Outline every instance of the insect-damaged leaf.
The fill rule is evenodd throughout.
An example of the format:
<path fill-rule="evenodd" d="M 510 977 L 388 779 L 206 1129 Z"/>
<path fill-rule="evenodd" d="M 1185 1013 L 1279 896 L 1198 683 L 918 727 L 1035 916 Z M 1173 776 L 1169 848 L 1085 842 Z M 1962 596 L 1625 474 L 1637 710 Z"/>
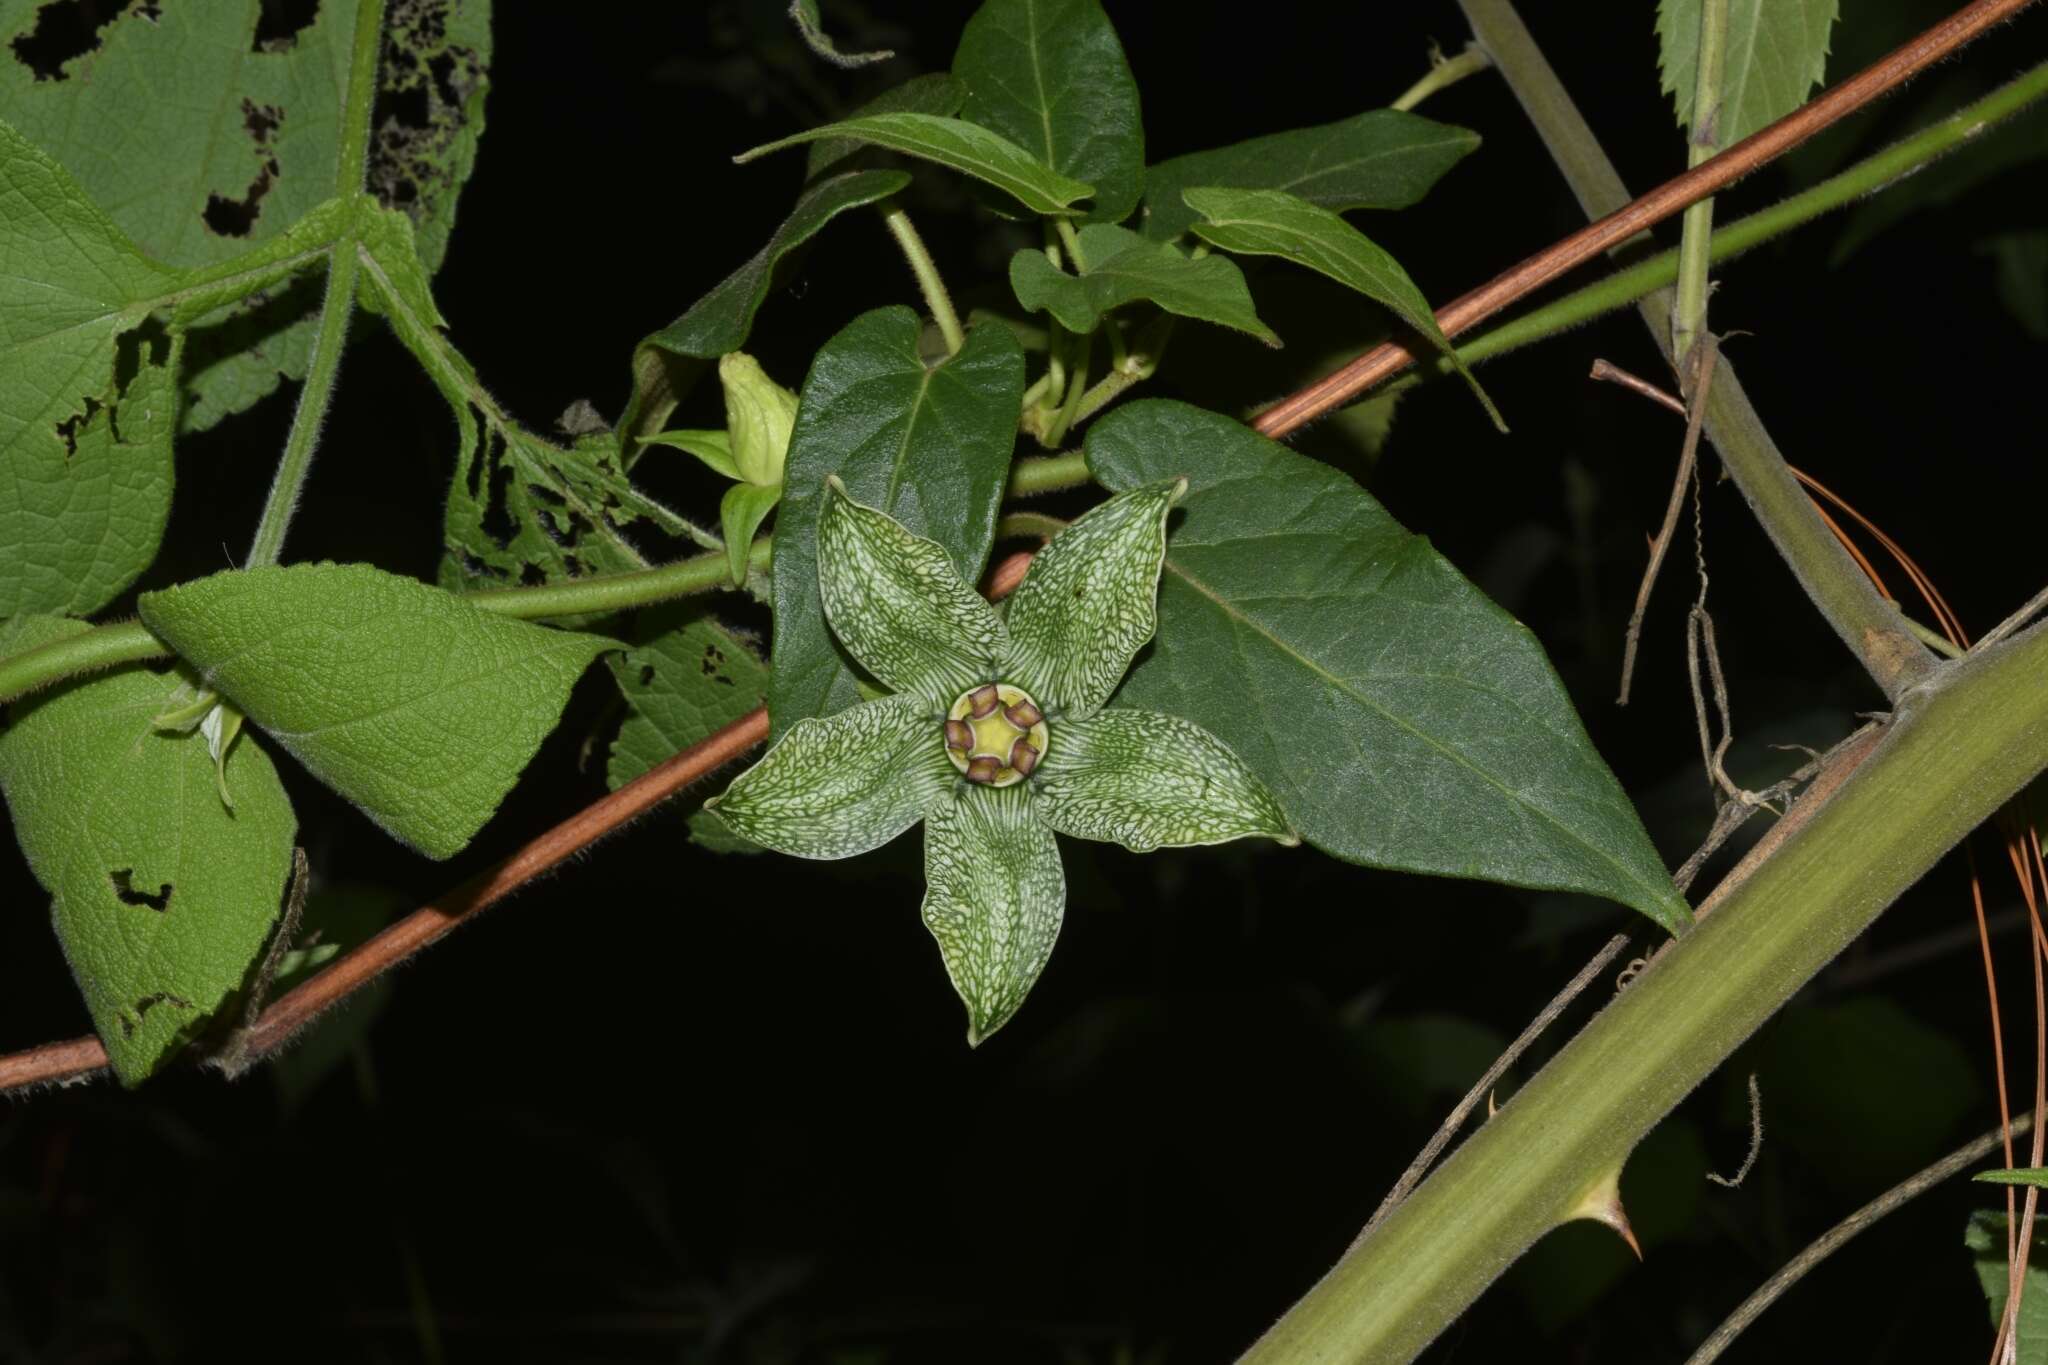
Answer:
<path fill-rule="evenodd" d="M 296 820 L 269 758 L 251 736 L 229 749 L 223 778 L 235 804 L 229 812 L 216 789 L 214 765 L 202 736 L 160 734 L 151 722 L 183 684 L 178 673 L 129 668 L 17 702 L 0 734 L 0 779 L 23 851 L 40 882 L 52 894 L 54 926 L 116 1073 L 124 1084 L 135 1085 L 176 1054 L 243 985 L 279 910 L 290 867 Z M 0 629 L 0 653 L 15 653 L 89 628 L 79 622 L 25 616 Z"/>
<path fill-rule="evenodd" d="M 141 597 L 142 620 L 217 690 L 296 758 L 395 837 L 431 857 L 445 858 L 462 849 L 493 813 L 556 720 L 578 675 L 611 641 L 498 617 L 449 593 L 363 565 L 320 564 L 226 572 Z"/>
<path fill-rule="evenodd" d="M 495 585 L 532 583 L 647 567 L 647 561 L 626 533 L 637 526 L 713 548 L 719 541 L 636 489 L 621 468 L 615 445 L 608 433 L 585 437 L 568 449 L 545 440 L 513 421 L 484 388 L 464 357 L 448 342 L 406 219 L 389 211 L 368 209 L 358 217 L 363 304 L 387 315 L 395 332 L 429 374 L 451 407 L 461 439 L 445 522 L 447 551 L 440 578 L 452 590 L 479 578 Z"/>
<path fill-rule="evenodd" d="M 862 314 L 818 350 L 803 388 L 785 471 L 784 500 L 778 514 L 774 578 L 775 629 L 769 711 L 778 736 L 798 719 L 835 712 L 858 699 L 854 668 L 828 629 L 819 594 L 815 537 L 826 475 L 837 473 L 853 500 L 888 513 L 915 534 L 940 542 L 967 583 L 978 580 L 988 553 L 1016 434 L 1023 387 L 1023 355 L 1013 333 L 998 324 L 973 327 L 960 353 L 928 367 L 919 354 L 919 318 L 906 307 L 889 307 Z"/>
<path fill-rule="evenodd" d="M 1275 792 L 1298 831 L 1331 855 L 1370 865 L 1597 894 L 1624 902 L 1673 931 L 1690 917 L 1632 807 L 1589 739 L 1536 639 L 1350 480 L 1219 415 L 1167 400 L 1147 400 L 1111 414 L 1091 430 L 1085 447 L 1092 472 L 1114 490 L 1184 474 L 1190 485 L 1168 543 L 1155 641 L 1116 695 L 1119 703 L 1186 717 L 1217 735 Z"/>
<path fill-rule="evenodd" d="M 61 24 L 83 7 L 37 0 L 0 0 L 0 107 L 6 119 L 75 175 L 85 190 L 149 256 L 180 268 L 216 264 L 274 237 L 335 193 L 357 0 L 323 0 L 296 29 L 276 22 L 272 10 L 300 8 L 243 3 L 95 5 L 104 18 L 90 50 L 59 65 L 39 62 L 35 40 L 45 24 Z M 389 8 L 378 83 L 394 112 L 373 125 L 368 187 L 386 203 L 401 204 L 419 227 L 421 255 L 437 268 L 480 134 L 491 56 L 488 0 L 422 0 Z M 304 373 L 321 289 L 316 279 L 268 290 L 216 313 L 193 337 L 187 360 L 183 430 L 204 429 Z"/>

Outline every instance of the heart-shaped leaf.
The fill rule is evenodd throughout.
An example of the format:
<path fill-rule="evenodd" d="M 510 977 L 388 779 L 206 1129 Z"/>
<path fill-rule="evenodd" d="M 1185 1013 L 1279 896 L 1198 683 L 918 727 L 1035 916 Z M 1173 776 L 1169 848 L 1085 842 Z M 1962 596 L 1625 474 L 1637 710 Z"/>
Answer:
<path fill-rule="evenodd" d="M 1277 795 L 1296 829 L 1326 853 L 1369 865 L 1602 895 L 1629 904 L 1675 932 L 1690 916 L 1631 805 L 1589 740 L 1556 674 L 1533 636 L 1347 478 L 1216 414 L 1163 399 L 1122 408 L 1091 429 L 1085 449 L 1095 477 L 1117 490 L 1184 475 L 1190 484 L 1168 542 L 1155 642 L 1116 695 L 1119 703 L 1186 717 L 1221 738 Z"/>
<path fill-rule="evenodd" d="M 0 780 L 20 844 L 40 883 L 52 894 L 55 928 L 118 1078 L 136 1085 L 174 1055 L 243 987 L 278 915 L 291 863 L 296 820 L 270 759 L 249 735 L 228 749 L 222 779 L 234 809 L 222 802 L 207 742 L 200 734 L 162 734 L 151 723 L 184 684 L 179 674 L 130 668 L 18 702 L 0 736 Z M 0 653 L 16 653 L 88 629 L 82 622 L 23 616 L 0 632 Z"/>
<path fill-rule="evenodd" d="M 927 367 L 919 352 L 920 321 L 908 308 L 890 307 L 862 314 L 819 349 L 804 384 L 785 471 L 784 498 L 778 514 L 774 564 L 775 626 L 770 712 L 778 736 L 798 719 L 834 712 L 858 700 L 854 668 L 828 629 L 819 593 L 815 538 L 826 475 L 838 474 L 853 500 L 888 513 L 912 532 L 944 545 L 964 581 L 977 581 L 989 551 L 1016 435 L 1024 380 L 1023 355 L 1013 333 L 999 325 L 975 326 L 959 353 Z"/>
<path fill-rule="evenodd" d="M 452 594 L 364 565 L 322 564 L 224 572 L 140 598 L 143 621 L 254 723 L 393 836 L 435 859 L 451 856 L 489 819 L 559 715 L 573 684 L 591 660 L 614 644 L 596 636 L 558 631 L 496 616 Z"/>

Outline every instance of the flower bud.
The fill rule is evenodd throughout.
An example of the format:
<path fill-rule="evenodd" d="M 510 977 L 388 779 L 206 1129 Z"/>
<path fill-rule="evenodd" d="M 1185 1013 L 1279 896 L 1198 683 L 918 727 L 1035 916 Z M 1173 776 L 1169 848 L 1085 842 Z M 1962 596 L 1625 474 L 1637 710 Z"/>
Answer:
<path fill-rule="evenodd" d="M 742 352 L 730 352 L 719 359 L 719 373 L 725 399 L 731 455 L 742 479 L 749 483 L 773 487 L 782 483 L 784 464 L 798 404 L 797 396 L 768 377 L 756 360 Z"/>

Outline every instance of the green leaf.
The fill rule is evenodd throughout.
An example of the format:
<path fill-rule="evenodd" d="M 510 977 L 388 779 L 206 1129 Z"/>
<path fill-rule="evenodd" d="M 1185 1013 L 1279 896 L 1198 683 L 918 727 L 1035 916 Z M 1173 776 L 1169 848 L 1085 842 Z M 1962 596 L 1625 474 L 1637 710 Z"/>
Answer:
<path fill-rule="evenodd" d="M 970 786 L 960 799 L 940 801 L 927 818 L 925 846 L 926 894 L 920 913 L 938 943 L 949 976 L 968 1013 L 967 1043 L 977 1047 L 1013 1016 L 1046 965 L 1062 924 L 1065 895 L 1064 873 L 1052 830 L 1036 816 L 1026 787 L 999 789 Z"/>
<path fill-rule="evenodd" d="M 1116 32 L 1097 0 L 985 0 L 963 29 L 951 69 L 969 91 L 960 116 L 1004 137 L 1056 172 L 1095 187 L 1089 222 L 1121 222 L 1136 207 L 1144 177 L 1144 140 L 1138 90 Z"/>
<path fill-rule="evenodd" d="M 870 674 L 892 690 L 917 697 L 941 711 L 962 692 L 987 680 L 1005 634 L 993 608 L 956 573 L 949 550 L 935 541 L 912 534 L 891 517 L 851 500 L 838 476 L 829 476 L 817 531 L 818 585 L 824 612 L 836 638 Z"/>
<path fill-rule="evenodd" d="M 1180 156 L 1151 167 L 1145 173 L 1145 214 L 1141 227 L 1146 236 L 1164 241 L 1183 234 L 1199 217 L 1182 199 L 1184 189 L 1203 187 L 1285 190 L 1309 202 L 1336 211 L 1406 208 L 1421 200 L 1443 175 L 1481 144 L 1479 134 L 1399 110 L 1375 109 L 1338 122 L 1254 138 L 1226 147 Z"/>
<path fill-rule="evenodd" d="M 66 167 L 144 253 L 176 267 L 218 264 L 276 236 L 336 192 L 342 113 L 357 5 L 354 0 L 324 0 L 296 33 L 259 48 L 257 4 L 104 5 L 93 48 L 48 76 L 31 68 L 17 45 L 41 28 L 82 11 L 37 0 L 0 0 L 0 109 L 15 127 Z M 489 3 L 393 6 L 379 69 L 379 92 L 408 115 L 388 120 L 372 140 L 368 185 L 386 204 L 402 204 L 419 228 L 421 256 L 438 267 L 481 133 L 492 58 Z M 305 372 L 321 290 L 310 280 L 277 293 L 244 298 L 195 333 L 187 355 L 182 430 L 203 430 Z"/>
<path fill-rule="evenodd" d="M 781 485 L 767 486 L 739 482 L 728 489 L 721 500 L 721 531 L 724 536 L 732 582 L 737 586 L 745 584 L 748 576 L 748 561 L 756 533 L 761 523 L 781 499 Z"/>
<path fill-rule="evenodd" d="M 1058 534 L 1037 555 L 1006 605 L 1004 619 L 1010 638 L 998 671 L 1059 717 L 1086 718 L 1100 709 L 1125 675 L 1135 654 L 1154 636 L 1160 568 L 1166 549 L 1166 515 L 1185 491 L 1185 484 L 1175 477 L 1127 489 L 1090 510 Z"/>
<path fill-rule="evenodd" d="M 1095 192 L 1091 185 L 1068 178 L 1044 166 L 1016 144 L 976 124 L 959 119 L 908 112 L 857 117 L 829 124 L 755 147 L 733 158 L 740 165 L 780 150 L 826 138 L 848 139 L 878 146 L 950 167 L 1002 190 L 1036 213 L 1058 216 L 1077 212 L 1069 206 Z"/>
<path fill-rule="evenodd" d="M 1369 865 L 1603 895 L 1633 906 L 1674 932 L 1690 917 L 1632 807 L 1591 743 L 1536 639 L 1348 479 L 1221 416 L 1168 400 L 1145 400 L 1113 413 L 1091 429 L 1085 448 L 1093 475 L 1110 488 L 1135 488 L 1183 474 L 1191 484 L 1165 557 L 1158 635 L 1117 696 L 1121 704 L 1186 717 L 1219 737 L 1274 791 L 1294 827 L 1326 853 Z"/>
<path fill-rule="evenodd" d="M 1824 77 L 1830 37 L 1839 0 L 1727 0 L 1728 31 L 1725 44 L 1720 127 L 1716 131 L 1720 146 L 1730 146 L 1798 108 Z M 1674 98 L 1679 127 L 1692 131 L 1697 81 L 1702 0 L 1659 0 L 1656 25 L 1663 90 Z"/>
<path fill-rule="evenodd" d="M 896 54 L 890 49 L 856 53 L 841 51 L 824 30 L 817 0 L 792 0 L 788 11 L 803 40 L 813 53 L 832 64 L 845 69 L 853 69 L 887 60 Z"/>
<path fill-rule="evenodd" d="M 225 771 L 235 810 L 226 810 L 215 789 L 214 762 L 200 736 L 158 734 L 150 723 L 184 683 L 179 674 L 131 668 L 19 702 L 0 738 L 0 780 L 20 844 L 39 881 L 53 896 L 56 931 L 117 1075 L 124 1085 L 136 1085 L 168 1060 L 240 991 L 277 917 L 290 868 L 296 820 L 275 771 L 261 747 L 245 739 L 229 753 Z M 82 623 L 19 617 L 0 632 L 0 652 L 12 653 L 88 629 Z"/>
<path fill-rule="evenodd" d="M 642 614 L 630 646 L 606 658 L 628 706 L 628 714 L 611 746 L 606 781 L 613 791 L 760 706 L 765 698 L 769 671 L 752 646 L 693 605 L 679 605 Z"/>
<path fill-rule="evenodd" d="M 2007 1249 L 2010 1226 L 2005 1213 L 1982 1210 L 1971 1213 L 1963 1238 L 1987 1303 L 1990 1322 L 1995 1330 L 2004 1320 L 2010 1289 Z M 2015 1332 L 2016 1350 L 2013 1359 L 2031 1365 L 2048 1358 L 2048 1226 L 2037 1220 Z"/>
<path fill-rule="evenodd" d="M 834 860 L 863 854 L 899 836 L 946 796 L 958 775 L 943 753 L 941 721 L 928 705 L 911 697 L 889 697 L 855 706 L 830 717 L 801 719 L 723 793 L 705 804 L 732 832 L 780 852 L 804 858 Z"/>
<path fill-rule="evenodd" d="M 638 490 L 620 467 L 612 436 L 588 435 L 566 450 L 512 421 L 447 338 L 406 218 L 386 210 L 368 210 L 358 223 L 364 303 L 387 316 L 394 331 L 440 389 L 454 416 L 460 443 L 445 519 L 447 551 L 440 578 L 447 588 L 465 588 L 480 579 L 492 586 L 530 582 L 536 572 L 545 581 L 645 568 L 649 562 L 628 535 L 642 524 L 665 536 L 715 549 L 718 540 Z"/>
<path fill-rule="evenodd" d="M 1206 221 L 1194 224 L 1194 233 L 1214 245 L 1238 254 L 1275 255 L 1322 274 L 1382 304 L 1453 362 L 1501 432 L 1507 429 L 1497 410 L 1443 334 L 1428 303 L 1400 264 L 1336 213 L 1282 191 L 1210 189 L 1190 189 L 1183 197 Z"/>
<path fill-rule="evenodd" d="M 1114 708 L 1085 719 L 1059 719 L 1037 777 L 1035 798 L 1045 822 L 1062 834 L 1120 844 L 1139 853 L 1165 846 L 1207 845 L 1263 835 L 1292 845 L 1299 842 L 1273 795 L 1221 741 L 1190 721 L 1147 711 Z"/>
<path fill-rule="evenodd" d="M 2028 1186 L 2039 1188 L 2048 1188 L 2048 1167 L 2032 1168 L 1992 1169 L 1972 1175 L 1972 1181 L 2003 1185 Z"/>
<path fill-rule="evenodd" d="M 827 474 L 838 474 L 852 499 L 885 513 L 911 532 L 944 546 L 961 581 L 977 583 L 987 558 L 1016 436 L 1024 382 L 1023 355 L 1013 334 L 999 326 L 975 326 L 958 354 L 927 367 L 919 352 L 920 320 L 906 307 L 890 307 L 862 314 L 818 350 L 804 385 L 785 472 L 785 495 L 778 517 L 774 574 L 775 632 L 769 710 L 778 735 L 801 717 L 828 714 L 858 699 L 853 665 L 829 632 L 820 597 L 816 536 Z"/>
<path fill-rule="evenodd" d="M 948 117 L 957 114 L 966 97 L 966 87 L 949 73 L 929 73 L 915 77 L 878 95 L 854 111 L 853 117 L 906 112 Z M 861 150 L 862 145 L 857 139 L 825 139 L 812 144 L 807 157 L 805 174 L 807 181 L 815 180 L 821 173 Z"/>
<path fill-rule="evenodd" d="M 357 805 L 388 833 L 431 857 L 445 858 L 462 849 L 489 818 L 557 719 L 577 676 L 612 642 L 498 617 L 443 591 L 363 565 L 320 564 L 226 572 L 141 597 L 139 607 L 144 622 L 223 695 L 318 777 Z"/>
<path fill-rule="evenodd" d="M 1151 241 L 1127 229 L 1099 224 L 1083 228 L 1077 236 L 1087 268 L 1075 276 L 1055 268 L 1042 250 L 1022 249 L 1011 258 L 1010 279 L 1019 301 L 1029 311 L 1048 311 L 1068 330 L 1084 334 L 1097 328 L 1102 314 L 1132 301 L 1151 301 L 1167 312 L 1238 329 L 1276 347 L 1280 339 L 1260 321 L 1240 270 L 1221 256 L 1190 259 L 1170 243 Z"/>
<path fill-rule="evenodd" d="M 662 426 L 710 361 L 745 344 L 755 317 L 766 298 L 778 265 L 840 213 L 889 197 L 910 183 L 910 174 L 899 170 L 870 170 L 839 175 L 806 188 L 787 217 L 761 250 L 668 326 L 641 340 L 633 357 L 634 389 L 618 427 L 622 456 L 629 468 L 638 453 L 638 445 Z"/>
<path fill-rule="evenodd" d="M 685 451 L 722 476 L 736 481 L 741 479 L 740 471 L 732 456 L 728 431 L 722 429 L 676 429 L 654 433 L 646 438 L 647 443 L 668 446 Z"/>

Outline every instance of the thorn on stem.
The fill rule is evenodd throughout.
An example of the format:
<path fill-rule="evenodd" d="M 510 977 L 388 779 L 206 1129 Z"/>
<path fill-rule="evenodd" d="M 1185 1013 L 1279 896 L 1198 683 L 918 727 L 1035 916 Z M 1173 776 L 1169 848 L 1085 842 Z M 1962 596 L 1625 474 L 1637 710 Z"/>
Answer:
<path fill-rule="evenodd" d="M 1563 1220 L 1587 1219 L 1601 1223 L 1616 1232 L 1628 1245 L 1640 1261 L 1645 1258 L 1630 1224 L 1621 1201 L 1618 1185 L 1620 1171 L 1618 1166 L 1593 1185 Z"/>

